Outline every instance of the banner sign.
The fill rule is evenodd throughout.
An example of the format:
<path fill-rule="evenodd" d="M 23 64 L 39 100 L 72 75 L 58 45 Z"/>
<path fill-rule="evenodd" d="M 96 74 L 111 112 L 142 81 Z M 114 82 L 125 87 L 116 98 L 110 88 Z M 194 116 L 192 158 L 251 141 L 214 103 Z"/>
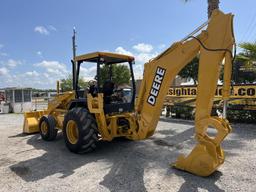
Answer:
<path fill-rule="evenodd" d="M 247 98 L 256 99 L 256 84 L 252 84 L 248 85 L 235 85 L 231 87 L 231 91 L 230 98 Z M 180 86 L 176 87 L 171 87 L 168 92 L 167 95 L 167 96 L 172 97 L 188 97 L 186 98 L 193 97 L 191 98 L 196 97 L 197 93 L 197 86 Z M 215 97 L 222 97 L 222 86 L 218 86 L 215 93 Z"/>

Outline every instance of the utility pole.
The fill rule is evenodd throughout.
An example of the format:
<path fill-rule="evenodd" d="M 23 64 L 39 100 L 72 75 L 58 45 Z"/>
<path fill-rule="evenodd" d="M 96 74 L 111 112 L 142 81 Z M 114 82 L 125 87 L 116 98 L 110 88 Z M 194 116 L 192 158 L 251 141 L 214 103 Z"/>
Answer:
<path fill-rule="evenodd" d="M 72 41 L 73 57 L 73 90 L 76 90 L 76 87 L 75 87 L 77 83 L 76 81 L 77 81 L 76 75 L 78 74 L 76 74 L 77 68 L 77 62 L 75 61 L 76 53 L 76 47 L 77 49 L 76 40 L 76 31 L 74 26 L 73 31 Z"/>
<path fill-rule="evenodd" d="M 77 48 L 76 41 L 76 30 L 74 26 L 73 31 L 72 41 L 73 47 L 72 45 L 73 49 L 73 61 L 75 59 L 76 53 L 76 46 Z"/>

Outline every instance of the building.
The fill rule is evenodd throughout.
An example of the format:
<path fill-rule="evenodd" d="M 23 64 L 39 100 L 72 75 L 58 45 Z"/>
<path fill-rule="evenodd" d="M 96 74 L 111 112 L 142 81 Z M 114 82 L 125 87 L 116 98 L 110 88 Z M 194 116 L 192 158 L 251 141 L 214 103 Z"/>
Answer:
<path fill-rule="evenodd" d="M 27 111 L 31 111 L 33 106 L 32 103 L 32 88 L 14 87 L 8 87 L 10 88 L 6 88 L 2 89 L 5 91 L 5 103 L 9 105 L 9 112 L 20 113 Z"/>

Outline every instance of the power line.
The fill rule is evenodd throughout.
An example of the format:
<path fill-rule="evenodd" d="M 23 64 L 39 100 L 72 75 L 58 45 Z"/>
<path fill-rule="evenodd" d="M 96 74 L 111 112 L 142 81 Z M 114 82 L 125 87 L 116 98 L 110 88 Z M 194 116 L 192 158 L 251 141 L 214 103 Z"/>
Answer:
<path fill-rule="evenodd" d="M 251 33 L 251 29 L 256 20 L 256 11 L 253 15 L 253 17 L 252 17 L 250 22 L 246 30 L 245 31 L 245 32 L 241 39 L 242 42 L 248 39 L 245 37 L 248 37 L 248 33 Z"/>
<path fill-rule="evenodd" d="M 249 35 L 248 33 L 247 41 L 249 41 L 251 37 L 254 37 L 252 35 L 256 34 L 254 32 L 256 28 L 256 22 L 255 22 L 250 33 Z M 255 21 L 256 21 L 256 20 L 255 19 Z"/>

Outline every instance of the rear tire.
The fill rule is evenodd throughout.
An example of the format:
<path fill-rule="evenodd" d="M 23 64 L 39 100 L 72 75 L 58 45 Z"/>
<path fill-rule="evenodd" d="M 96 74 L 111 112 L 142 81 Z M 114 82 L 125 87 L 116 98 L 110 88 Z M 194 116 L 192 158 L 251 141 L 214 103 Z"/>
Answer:
<path fill-rule="evenodd" d="M 65 117 L 63 125 L 63 134 L 66 146 L 71 152 L 78 153 L 85 153 L 93 151 L 96 147 L 96 144 L 98 140 L 98 134 L 97 125 L 95 119 L 86 108 L 72 108 L 65 116 Z"/>
<path fill-rule="evenodd" d="M 40 134 L 43 140 L 47 141 L 51 141 L 55 140 L 55 139 L 57 135 L 58 129 L 55 128 L 56 124 L 55 118 L 51 115 L 46 116 L 46 115 L 42 117 L 41 118 L 39 124 L 39 128 Z"/>

